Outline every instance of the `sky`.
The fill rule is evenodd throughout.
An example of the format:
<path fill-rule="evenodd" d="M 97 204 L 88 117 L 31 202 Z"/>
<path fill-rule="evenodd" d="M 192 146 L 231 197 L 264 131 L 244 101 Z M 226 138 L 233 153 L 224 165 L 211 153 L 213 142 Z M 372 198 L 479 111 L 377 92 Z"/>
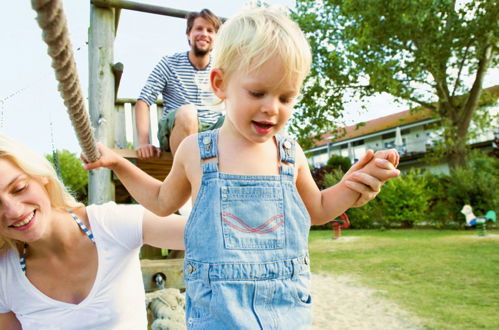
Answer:
<path fill-rule="evenodd" d="M 43 154 L 52 152 L 52 144 L 57 149 L 66 149 L 79 154 L 80 149 L 61 98 L 57 90 L 57 85 L 46 45 L 42 40 L 41 31 L 35 19 L 36 13 L 31 7 L 31 1 L 23 1 L 9 1 L 3 4 L 3 16 L 0 22 L 0 44 L 2 48 L 0 66 L 0 131 Z M 185 20 L 164 16 L 126 10 L 122 10 L 114 47 L 114 62 L 124 63 L 124 71 L 118 94 L 118 98 L 136 98 L 152 69 L 162 56 L 180 51 L 189 50 L 185 33 Z M 88 49 L 86 45 L 90 11 L 90 0 L 67 0 L 63 3 L 84 97 L 88 96 Z M 215 0 L 211 1 L 191 0 L 176 1 L 170 0 L 149 0 L 140 2 L 189 11 L 209 8 L 219 16 L 228 17 L 238 12 L 249 0 Z M 381 96 L 370 100 L 368 110 L 360 110 L 360 106 L 351 106 L 344 118 L 346 124 L 365 121 L 407 109 L 407 107 L 395 103 L 387 96 Z M 268 2 L 294 7 L 294 0 L 272 0 Z"/>

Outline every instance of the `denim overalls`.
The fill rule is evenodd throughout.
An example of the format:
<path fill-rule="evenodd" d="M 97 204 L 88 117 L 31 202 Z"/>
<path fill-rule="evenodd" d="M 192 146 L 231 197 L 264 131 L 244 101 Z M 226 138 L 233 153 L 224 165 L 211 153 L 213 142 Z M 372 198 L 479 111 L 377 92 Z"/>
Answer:
<path fill-rule="evenodd" d="M 186 287 L 186 320 L 188 329 L 308 329 L 311 324 L 310 271 L 308 253 L 308 237 L 310 218 L 293 182 L 294 168 L 294 141 L 276 135 L 280 158 L 280 176 L 258 176 L 226 174 L 218 172 L 218 130 L 200 133 L 198 139 L 203 173 L 201 186 L 185 230 L 186 253 L 184 267 L 184 276 Z"/>

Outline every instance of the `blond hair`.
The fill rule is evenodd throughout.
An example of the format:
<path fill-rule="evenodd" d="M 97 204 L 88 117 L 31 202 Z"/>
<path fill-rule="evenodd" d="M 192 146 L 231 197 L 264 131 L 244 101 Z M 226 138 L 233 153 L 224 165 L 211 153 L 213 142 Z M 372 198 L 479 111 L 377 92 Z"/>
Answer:
<path fill-rule="evenodd" d="M 239 71 L 248 72 L 259 69 L 270 59 L 275 56 L 280 59 L 285 70 L 283 80 L 294 79 L 300 87 L 310 69 L 311 61 L 311 54 L 310 47 L 303 33 L 295 22 L 290 19 L 283 9 L 275 7 L 268 8 L 246 8 L 223 24 L 218 34 L 214 51 L 212 68 L 223 70 L 225 80 L 229 80 L 232 74 Z"/>
<path fill-rule="evenodd" d="M 55 171 L 50 162 L 45 158 L 36 153 L 22 144 L 1 134 L 0 135 L 0 159 L 5 159 L 11 162 L 32 178 L 46 178 L 49 182 L 45 185 L 52 207 L 59 208 L 70 209 L 82 206 L 68 191 L 61 181 L 59 180 Z M 9 248 L 15 247 L 16 242 L 8 238 L 0 237 L 0 254 Z"/>

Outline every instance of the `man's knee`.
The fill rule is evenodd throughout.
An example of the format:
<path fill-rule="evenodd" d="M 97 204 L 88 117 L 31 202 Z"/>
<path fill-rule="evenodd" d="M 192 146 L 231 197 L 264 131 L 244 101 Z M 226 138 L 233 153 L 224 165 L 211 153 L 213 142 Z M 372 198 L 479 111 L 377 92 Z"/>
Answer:
<path fill-rule="evenodd" d="M 191 104 L 187 104 L 182 106 L 177 109 L 175 116 L 175 126 L 180 127 L 184 129 L 193 130 L 193 131 L 198 129 L 198 123 L 197 110 L 195 106 Z"/>

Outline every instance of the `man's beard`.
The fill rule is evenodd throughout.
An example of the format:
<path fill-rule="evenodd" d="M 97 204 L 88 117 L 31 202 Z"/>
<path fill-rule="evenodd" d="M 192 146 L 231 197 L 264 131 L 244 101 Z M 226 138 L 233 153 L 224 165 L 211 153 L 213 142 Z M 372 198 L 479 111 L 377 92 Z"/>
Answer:
<path fill-rule="evenodd" d="M 206 55 L 211 52 L 211 47 L 205 48 L 207 49 L 202 49 L 198 48 L 196 44 L 194 44 L 192 48 L 193 51 L 195 56 L 198 57 L 202 57 Z"/>

